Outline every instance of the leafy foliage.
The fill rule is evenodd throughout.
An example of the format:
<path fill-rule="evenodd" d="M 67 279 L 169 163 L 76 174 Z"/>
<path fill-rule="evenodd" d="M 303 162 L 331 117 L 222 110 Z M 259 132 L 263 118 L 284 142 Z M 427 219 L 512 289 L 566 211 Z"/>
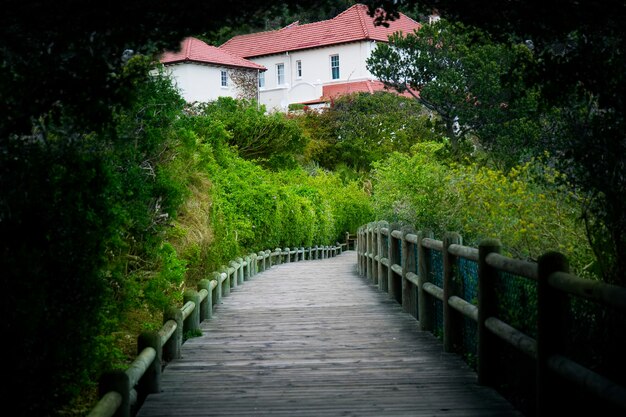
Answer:
<path fill-rule="evenodd" d="M 561 172 L 565 173 L 566 183 L 589 196 L 585 216 L 589 230 L 589 238 L 603 264 L 604 277 L 607 281 L 623 284 L 626 276 L 626 216 L 621 195 L 626 186 L 626 165 L 623 157 L 626 146 L 623 91 L 626 81 L 626 61 L 623 52 L 626 36 L 622 28 L 626 13 L 626 4 L 620 1 L 592 2 L 569 2 L 565 8 L 562 2 L 548 0 L 529 8 L 527 2 L 518 0 L 507 2 L 507 7 L 494 7 L 491 1 L 466 2 L 454 0 L 410 0 L 404 3 L 417 4 L 426 8 L 436 7 L 441 14 L 451 20 L 483 28 L 501 40 L 523 42 L 531 47 L 535 57 L 534 64 L 523 72 L 524 79 L 532 88 L 541 90 L 540 101 L 544 107 L 556 111 L 561 117 L 559 122 L 549 125 L 547 144 Z M 398 6 L 392 1 L 366 1 L 371 6 L 383 5 L 392 15 Z"/>
<path fill-rule="evenodd" d="M 277 168 L 281 167 L 281 163 L 287 163 L 304 147 L 306 139 L 303 135 L 295 122 L 287 118 L 284 114 L 275 112 L 266 116 L 264 107 L 258 105 L 256 101 L 242 100 L 236 100 L 229 97 L 220 97 L 216 101 L 200 104 L 201 114 L 207 117 L 220 120 L 224 127 L 230 134 L 229 144 L 236 148 L 239 154 L 245 158 L 265 161 L 270 166 L 278 164 Z"/>
<path fill-rule="evenodd" d="M 406 152 L 417 142 L 438 139 L 440 134 L 439 126 L 429 116 L 421 105 L 410 99 L 390 92 L 377 92 L 373 94 L 365 93 L 356 93 L 342 96 L 336 99 L 332 107 L 322 113 L 310 112 L 299 119 L 312 140 L 306 153 L 308 160 L 313 160 L 330 169 L 334 169 L 343 164 L 357 171 L 368 171 L 372 162 L 383 159 L 391 151 Z"/>
<path fill-rule="evenodd" d="M 534 119 L 537 106 L 534 91 L 523 88 L 520 68 L 524 67 L 531 58 L 530 50 L 524 45 L 508 45 L 491 41 L 486 34 L 476 29 L 440 20 L 435 23 L 423 25 L 420 29 L 410 34 L 396 33 L 390 36 L 388 43 L 379 43 L 367 62 L 370 71 L 388 85 L 400 92 L 408 92 L 424 106 L 438 115 L 443 122 L 454 153 L 458 156 L 462 142 L 470 134 L 479 138 L 483 146 L 493 148 L 500 144 L 499 137 L 503 124 L 522 119 L 527 126 Z M 523 134 L 533 133 L 532 129 L 523 129 Z"/>
<path fill-rule="evenodd" d="M 567 188 L 556 185 L 562 174 L 537 161 L 513 168 L 508 173 L 478 165 L 445 164 L 438 155 L 441 151 L 442 144 L 421 144 L 415 147 L 412 155 L 396 153 L 391 155 L 388 160 L 375 164 L 373 195 L 373 202 L 378 217 L 412 224 L 419 230 L 431 230 L 440 237 L 447 231 L 456 231 L 462 235 L 466 244 L 476 247 L 483 238 L 499 238 L 509 254 L 518 258 L 535 260 L 548 250 L 557 250 L 569 257 L 573 270 L 582 276 L 598 277 L 594 256 L 586 240 L 580 218 L 580 202 Z"/>

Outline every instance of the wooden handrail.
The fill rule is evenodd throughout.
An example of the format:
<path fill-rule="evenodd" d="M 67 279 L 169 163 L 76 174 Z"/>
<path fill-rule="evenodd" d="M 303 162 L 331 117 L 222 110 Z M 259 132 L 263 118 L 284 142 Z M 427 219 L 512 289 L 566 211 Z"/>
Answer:
<path fill-rule="evenodd" d="M 221 272 L 214 272 L 209 284 L 200 282 L 198 291 L 188 290 L 185 295 L 186 300 L 182 307 L 169 309 L 164 317 L 164 324 L 158 331 L 148 335 L 148 339 L 154 340 L 159 347 L 159 351 L 153 347 L 145 347 L 124 372 L 115 371 L 103 374 L 101 381 L 100 398 L 87 417 L 131 417 L 131 407 L 137 403 L 138 397 L 137 387 L 142 384 L 154 387 L 159 387 L 160 381 L 143 381 L 148 377 L 160 379 L 160 372 L 154 372 L 148 375 L 148 371 L 162 354 L 164 347 L 173 342 L 172 338 L 177 338 L 174 344 L 174 360 L 180 353 L 180 345 L 184 343 L 183 336 L 188 330 L 199 328 L 199 322 L 212 316 L 212 311 L 224 296 L 228 295 L 230 287 L 242 283 L 259 273 L 269 269 L 274 265 L 282 263 L 280 257 L 295 255 L 293 261 L 305 260 L 308 253 L 308 260 L 333 257 L 340 253 L 346 244 L 337 243 L 337 245 L 302 248 L 292 250 L 288 248 L 262 251 L 229 262 L 229 267 L 223 267 Z M 206 302 L 210 307 L 206 315 L 200 314 L 201 306 Z M 277 258 L 277 262 L 273 262 L 273 258 Z"/>
<path fill-rule="evenodd" d="M 492 340 L 494 336 L 506 342 L 529 357 L 535 359 L 540 380 L 547 369 L 562 376 L 626 411 L 626 387 L 619 385 L 559 354 L 558 348 L 550 345 L 558 332 L 554 326 L 561 326 L 553 320 L 561 315 L 555 310 L 560 304 L 555 298 L 571 295 L 626 312 L 626 288 L 578 277 L 559 268 L 559 256 L 546 256 L 546 262 L 558 259 L 555 267 L 545 266 L 542 279 L 541 263 L 511 258 L 498 253 L 499 242 L 490 239 L 484 243 L 490 248 L 482 253 L 479 249 L 434 239 L 430 235 L 407 228 L 388 227 L 386 222 L 373 222 L 359 228 L 357 232 L 357 269 L 360 275 L 376 282 L 380 278 L 377 274 L 381 267 L 388 271 L 388 282 L 378 286 L 401 303 L 404 309 L 416 317 L 421 329 L 433 331 L 434 313 L 432 309 L 432 299 L 444 302 L 444 349 L 454 349 L 454 339 L 459 337 L 455 328 L 456 319 L 451 318 L 451 310 L 476 322 L 478 327 L 478 369 L 479 383 L 492 384 L 493 374 L 498 371 L 490 365 L 492 357 L 497 357 Z M 538 332 L 549 337 L 535 339 L 493 315 L 496 298 L 493 282 L 481 282 L 491 280 L 503 273 L 507 273 L 538 283 L 538 291 L 544 307 L 538 310 L 538 321 L 543 327 Z M 477 262 L 479 266 L 477 278 L 479 301 L 477 305 L 452 292 L 452 276 L 443 277 L 444 288 L 429 282 L 430 273 L 427 250 L 441 252 L 444 259 L 444 275 L 454 273 L 450 266 L 457 257 Z M 547 404 L 553 399 L 547 395 L 538 395 L 537 406 L 540 415 L 554 405 Z M 537 392 L 553 389 L 553 384 L 544 382 L 537 385 Z M 417 290 L 419 310 L 412 296 L 413 289 Z M 381 246 L 380 236 L 386 236 L 387 246 Z M 403 294 L 399 297 L 392 293 L 401 287 Z M 393 280 L 401 280 L 401 286 L 394 286 Z M 403 250 L 402 258 L 395 251 Z M 417 261 L 410 259 L 417 254 Z"/>

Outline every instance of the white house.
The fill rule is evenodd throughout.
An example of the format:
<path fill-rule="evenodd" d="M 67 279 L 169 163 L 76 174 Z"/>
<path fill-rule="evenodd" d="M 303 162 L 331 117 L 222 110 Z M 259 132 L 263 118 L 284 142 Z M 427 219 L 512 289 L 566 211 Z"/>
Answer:
<path fill-rule="evenodd" d="M 395 32 L 411 33 L 421 27 L 419 23 L 402 14 L 387 27 L 374 25 L 373 20 L 367 13 L 367 5 L 357 4 L 331 19 L 302 25 L 297 22 L 278 30 L 235 36 L 220 46 L 220 49 L 253 62 L 268 70 L 259 73 L 260 101 L 269 110 L 287 110 L 289 104 L 300 103 L 313 105 L 326 103 L 331 97 L 342 92 L 382 90 L 384 86 L 367 70 L 366 61 L 378 42 L 388 42 L 388 36 Z"/>
<path fill-rule="evenodd" d="M 160 62 L 164 65 L 166 70 L 173 78 L 184 99 L 189 103 L 213 101 L 222 95 L 236 98 L 246 97 L 258 100 L 258 85 L 259 75 L 266 71 L 265 67 L 224 50 L 207 44 L 199 39 L 190 37 L 183 40 L 179 51 L 166 51 L 160 58 Z"/>

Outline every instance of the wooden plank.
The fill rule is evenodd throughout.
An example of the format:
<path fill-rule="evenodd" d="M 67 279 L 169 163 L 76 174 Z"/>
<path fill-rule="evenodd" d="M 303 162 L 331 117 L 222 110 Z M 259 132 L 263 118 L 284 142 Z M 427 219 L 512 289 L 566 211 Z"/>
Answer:
<path fill-rule="evenodd" d="M 414 318 L 368 280 L 356 275 L 356 252 L 347 251 L 333 258 L 282 264 L 255 276 L 236 288 L 217 306 L 212 319 L 200 323 L 203 336 L 187 340 L 182 348 L 182 357 L 167 364 L 162 375 L 163 392 L 149 395 L 139 411 L 138 417 L 177 416 L 417 416 L 426 415 L 467 416 L 522 416 L 492 389 L 478 385 L 475 373 L 456 355 L 443 352 L 441 342 L 428 332 L 422 332 Z"/>

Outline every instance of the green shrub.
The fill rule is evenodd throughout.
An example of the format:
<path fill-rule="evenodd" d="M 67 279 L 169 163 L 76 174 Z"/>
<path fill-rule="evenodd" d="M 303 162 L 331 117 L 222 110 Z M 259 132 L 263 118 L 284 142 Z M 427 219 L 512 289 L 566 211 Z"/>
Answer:
<path fill-rule="evenodd" d="M 446 231 L 456 231 L 460 226 L 455 215 L 455 209 L 459 204 L 459 196 L 448 187 L 448 168 L 438 159 L 437 154 L 443 150 L 444 145 L 437 143 L 425 143 L 417 145 L 413 148 L 413 154 L 393 153 L 385 161 L 374 164 L 373 179 L 373 202 L 377 215 L 381 218 L 396 222 L 403 222 L 414 225 L 418 230 L 432 230 L 436 235 L 441 235 Z"/>
<path fill-rule="evenodd" d="M 309 160 L 315 160 L 328 169 L 333 169 L 343 164 L 357 171 L 369 171 L 373 162 L 385 159 L 390 152 L 408 152 L 413 145 L 419 142 L 436 140 L 441 137 L 438 126 L 417 101 L 388 92 L 377 92 L 373 94 L 365 93 L 356 93 L 342 96 L 335 100 L 331 108 L 321 113 L 309 112 L 298 118 L 311 140 L 305 154 Z"/>
<path fill-rule="evenodd" d="M 501 241 L 507 253 L 518 258 L 535 260 L 542 254 L 550 250 L 560 251 L 568 257 L 574 272 L 582 276 L 593 276 L 595 264 L 592 252 L 585 237 L 585 232 L 579 217 L 580 205 L 573 194 L 554 184 L 560 174 L 536 161 L 514 168 L 507 173 L 476 164 L 464 165 L 459 164 L 447 165 L 437 156 L 442 144 L 420 144 L 414 148 L 414 155 L 394 153 L 384 162 L 375 164 L 373 195 L 373 204 L 378 217 L 392 221 L 399 221 L 414 225 L 419 230 L 432 230 L 439 238 L 447 231 L 456 231 L 462 235 L 465 244 L 476 247 L 483 238 L 496 238 Z"/>
<path fill-rule="evenodd" d="M 266 114 L 264 106 L 259 106 L 255 101 L 238 100 L 227 97 L 220 97 L 215 102 L 204 103 L 201 107 L 201 113 L 208 118 L 220 120 L 227 131 L 231 133 L 228 143 L 235 148 L 242 157 L 261 161 L 276 169 L 282 168 L 282 163 L 288 163 L 293 166 L 292 160 L 296 154 L 300 153 L 306 144 L 306 138 L 295 121 L 278 112 Z"/>

